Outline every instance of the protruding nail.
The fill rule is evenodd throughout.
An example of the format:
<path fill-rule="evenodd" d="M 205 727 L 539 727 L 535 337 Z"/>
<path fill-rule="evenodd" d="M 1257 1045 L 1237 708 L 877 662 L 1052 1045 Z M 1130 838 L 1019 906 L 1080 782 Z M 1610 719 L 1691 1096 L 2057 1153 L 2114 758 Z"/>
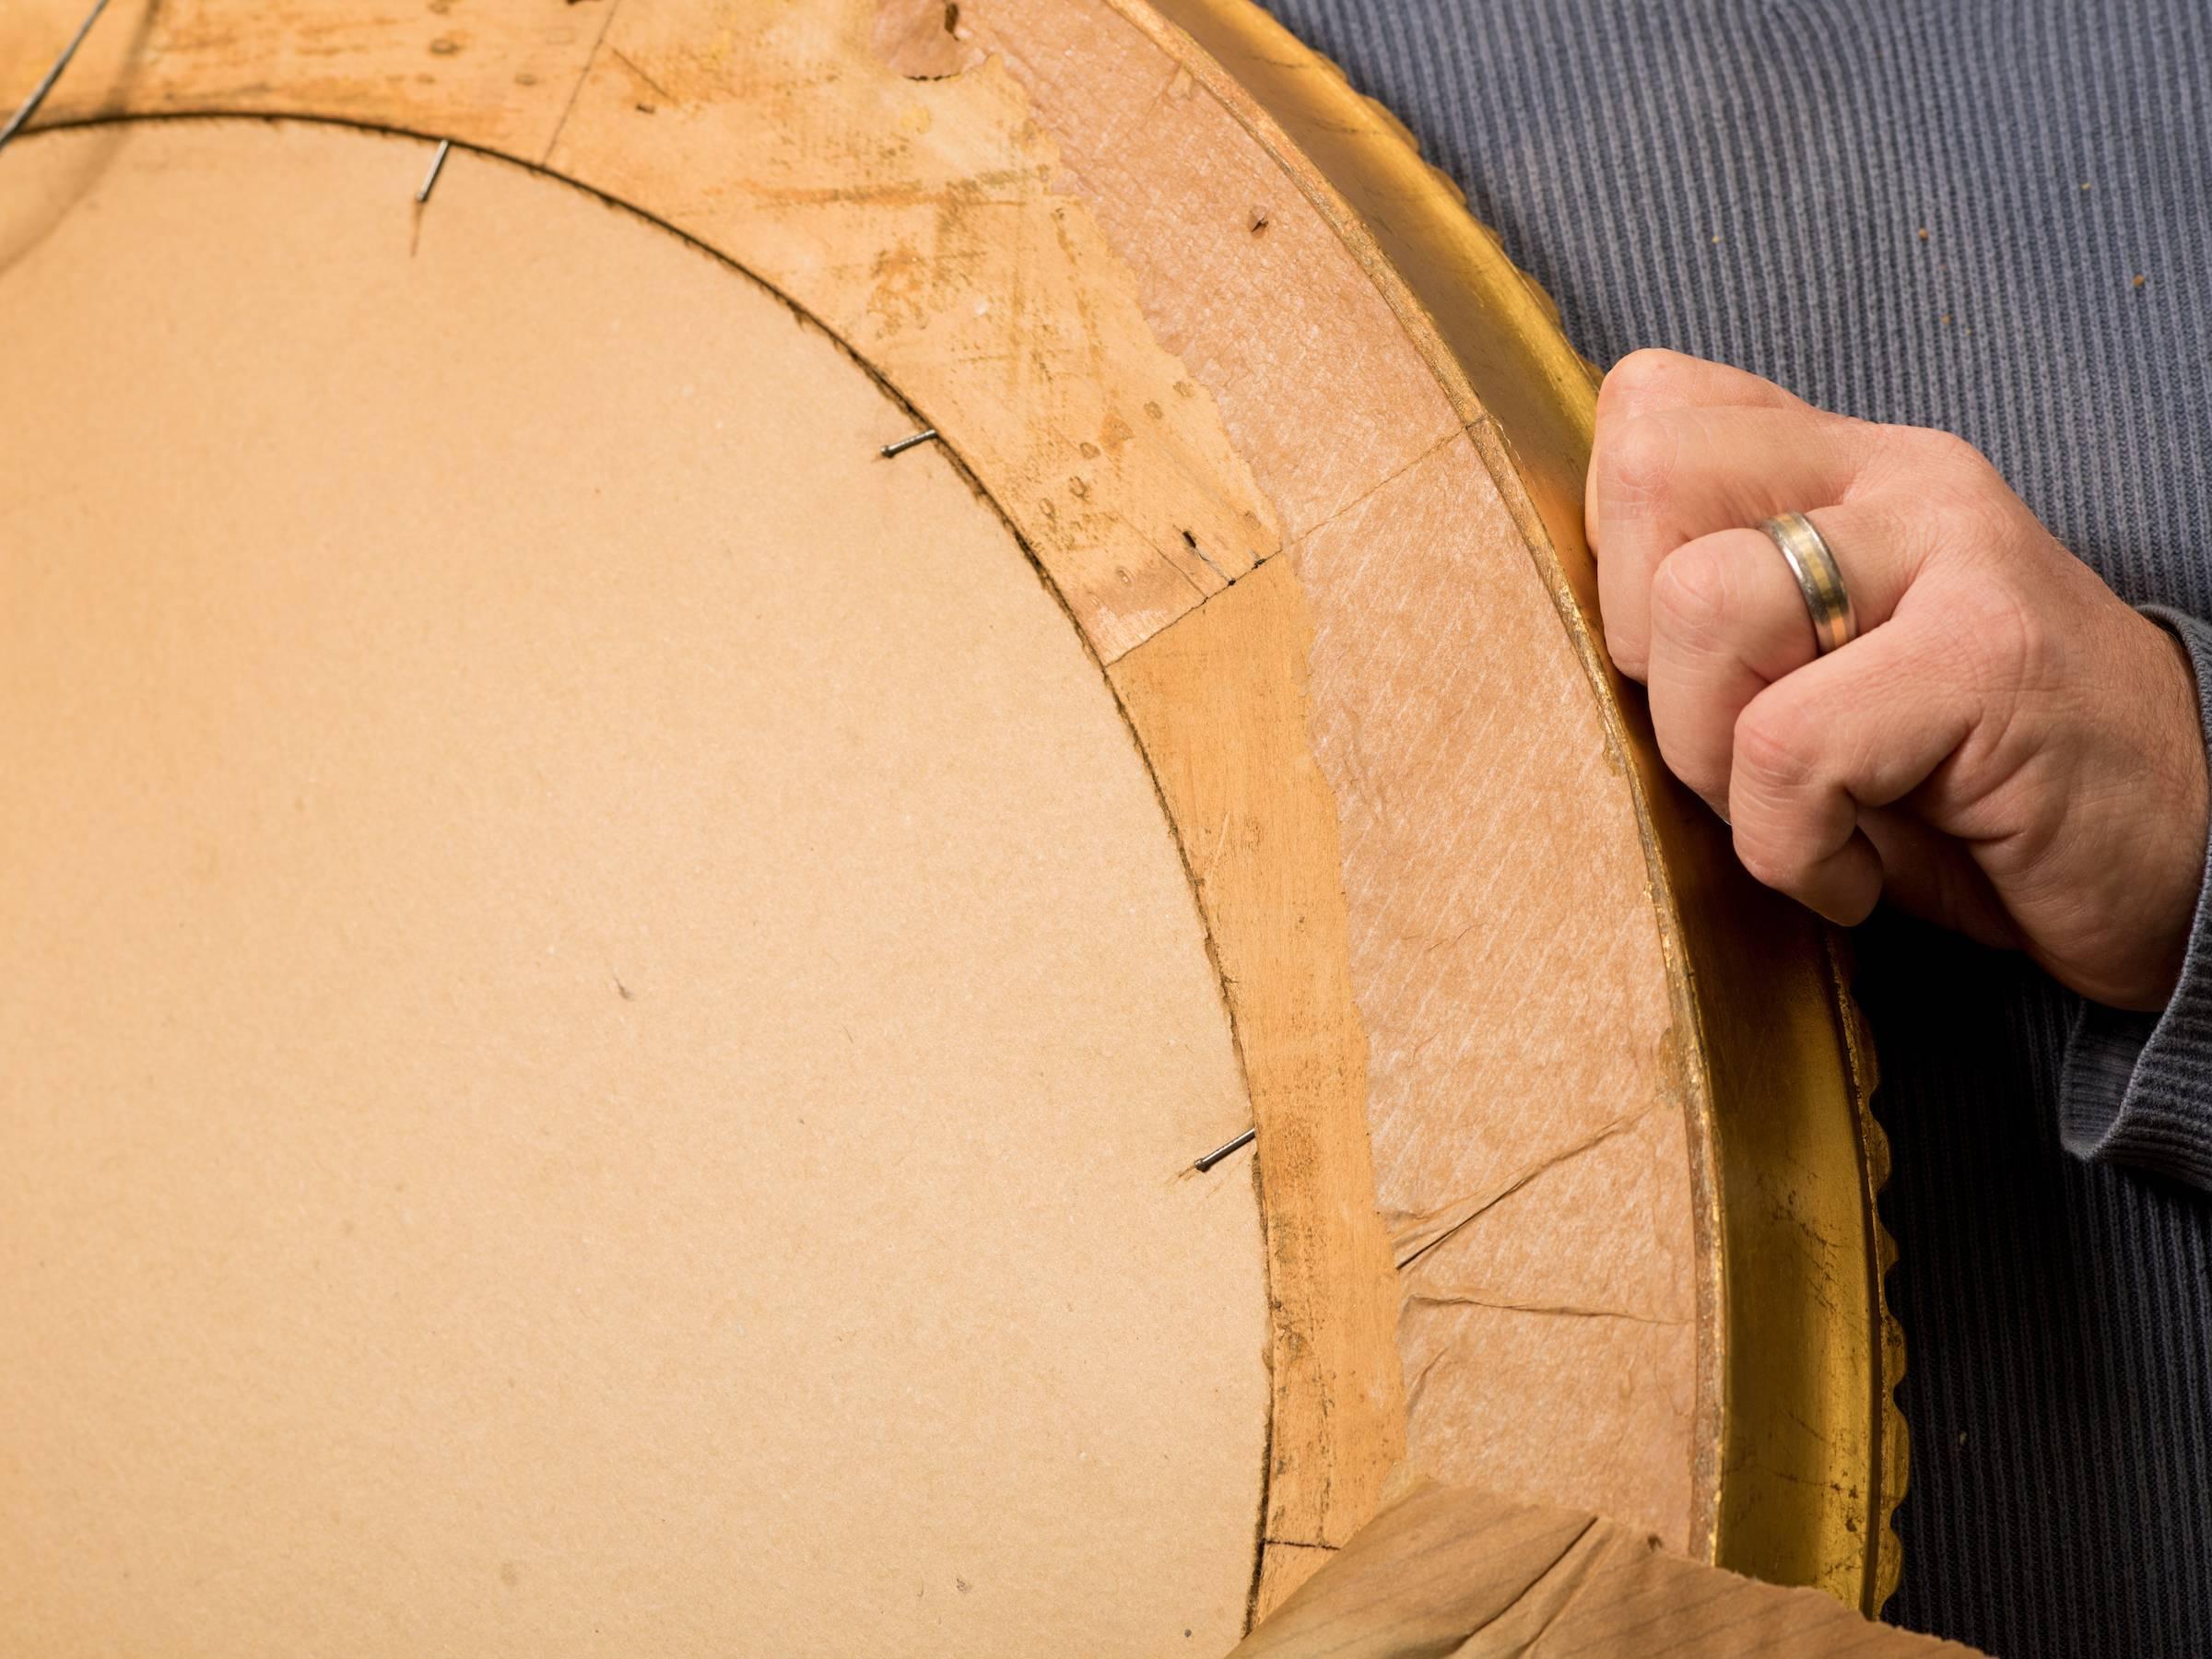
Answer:
<path fill-rule="evenodd" d="M 1196 1159 L 1194 1168 L 1200 1172 L 1206 1172 L 1235 1152 L 1253 1141 L 1256 1136 L 1256 1126 L 1248 1128 L 1218 1147 Z"/>
<path fill-rule="evenodd" d="M 439 178 L 451 147 L 451 140 L 441 140 L 438 145 L 426 175 L 417 194 L 416 200 L 418 205 L 426 205 Z"/>
<path fill-rule="evenodd" d="M 879 453 L 886 458 L 892 458 L 923 443 L 937 439 L 939 435 L 935 428 L 929 428 L 884 446 Z"/>

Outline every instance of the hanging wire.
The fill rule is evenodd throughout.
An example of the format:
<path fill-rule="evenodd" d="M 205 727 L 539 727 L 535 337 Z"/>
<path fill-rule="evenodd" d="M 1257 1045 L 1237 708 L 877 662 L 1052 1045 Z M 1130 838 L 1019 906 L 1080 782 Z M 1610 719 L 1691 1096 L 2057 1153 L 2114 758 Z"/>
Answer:
<path fill-rule="evenodd" d="M 0 150 L 4 148 L 32 119 L 107 6 L 109 0 L 96 0 L 75 34 L 44 76 L 4 126 L 0 126 Z"/>

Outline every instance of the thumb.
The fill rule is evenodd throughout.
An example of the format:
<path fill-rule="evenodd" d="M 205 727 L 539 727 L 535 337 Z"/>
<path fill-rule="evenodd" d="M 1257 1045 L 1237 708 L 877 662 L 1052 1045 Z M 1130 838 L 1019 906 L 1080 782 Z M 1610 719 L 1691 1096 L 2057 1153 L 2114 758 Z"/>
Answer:
<path fill-rule="evenodd" d="M 1989 878 L 1962 842 L 1937 830 L 1900 806 L 1860 809 L 1859 827 L 1873 843 L 1883 867 L 1883 898 L 1913 916 L 1965 935 L 1992 948 L 2017 949 L 2025 942 Z"/>

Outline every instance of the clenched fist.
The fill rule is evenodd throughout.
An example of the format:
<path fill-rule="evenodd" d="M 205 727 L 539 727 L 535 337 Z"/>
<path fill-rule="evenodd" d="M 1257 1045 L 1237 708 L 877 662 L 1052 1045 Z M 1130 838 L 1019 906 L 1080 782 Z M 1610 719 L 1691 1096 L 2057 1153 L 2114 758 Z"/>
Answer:
<path fill-rule="evenodd" d="M 1978 451 L 1942 431 L 1871 424 L 1819 411 L 1751 374 L 1669 352 L 1641 351 L 1617 364 L 1601 391 L 1585 505 L 1607 646 L 1620 671 L 1645 683 L 1665 761 L 1732 826 L 1736 853 L 1750 873 L 1840 924 L 1862 921 L 1882 897 L 1988 944 L 2024 948 L 2059 980 L 2099 1003 L 2140 1010 L 2162 1006 L 2178 978 L 2205 868 L 2207 826 L 2206 750 L 2191 662 L 2176 637 L 2124 603 L 2056 542 Z M 1806 512 L 1832 551 L 1855 606 L 1859 638 L 1820 656 L 1806 597 L 1761 522 L 1786 512 Z"/>

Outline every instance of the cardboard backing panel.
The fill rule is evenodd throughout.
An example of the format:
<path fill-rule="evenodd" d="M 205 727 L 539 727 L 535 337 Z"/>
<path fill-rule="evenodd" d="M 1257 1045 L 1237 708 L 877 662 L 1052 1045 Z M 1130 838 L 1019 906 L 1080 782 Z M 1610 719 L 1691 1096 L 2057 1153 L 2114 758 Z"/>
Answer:
<path fill-rule="evenodd" d="M 1265 1280 L 1249 1165 L 1187 1171 L 1250 1113 L 1200 920 L 1145 764 L 1096 665 L 998 516 L 935 449 L 879 457 L 913 422 L 833 341 L 745 276 L 631 215 L 507 164 L 457 152 L 418 212 L 427 145 L 326 126 L 195 121 L 30 136 L 0 167 L 0 1626 L 29 1652 L 641 1652 L 744 1647 L 758 1652 L 1220 1652 L 1244 1627 L 1268 1416 Z"/>
<path fill-rule="evenodd" d="M 351 0 L 174 0 L 134 11 L 124 0 L 91 40 L 45 118 L 203 111 L 287 112 L 452 136 L 513 154 L 640 208 L 766 277 L 886 377 L 1001 512 L 1099 657 L 1143 740 L 1202 909 L 1259 1125 L 1273 1392 L 1260 1606 L 1288 1587 L 1372 1511 L 1398 1451 L 1452 1477 L 1613 1510 L 1686 1548 L 1873 1605 L 1895 1570 L 1886 1517 L 1903 1463 L 1886 1403 L 1897 1347 L 1880 1322 L 1868 1123 L 1851 1085 L 1833 978 L 1804 920 L 1747 897 L 1721 837 L 1666 781 L 1647 731 L 1597 644 L 1574 511 L 1591 384 L 1540 300 L 1387 118 L 1243 0 L 821 0 L 766 8 L 746 0 L 479 0 L 371 15 Z M 75 0 L 27 0 L 0 18 L 0 69 L 27 83 L 76 19 Z M 1375 1339 L 1395 1253 L 1411 1294 L 1394 1345 Z"/>

